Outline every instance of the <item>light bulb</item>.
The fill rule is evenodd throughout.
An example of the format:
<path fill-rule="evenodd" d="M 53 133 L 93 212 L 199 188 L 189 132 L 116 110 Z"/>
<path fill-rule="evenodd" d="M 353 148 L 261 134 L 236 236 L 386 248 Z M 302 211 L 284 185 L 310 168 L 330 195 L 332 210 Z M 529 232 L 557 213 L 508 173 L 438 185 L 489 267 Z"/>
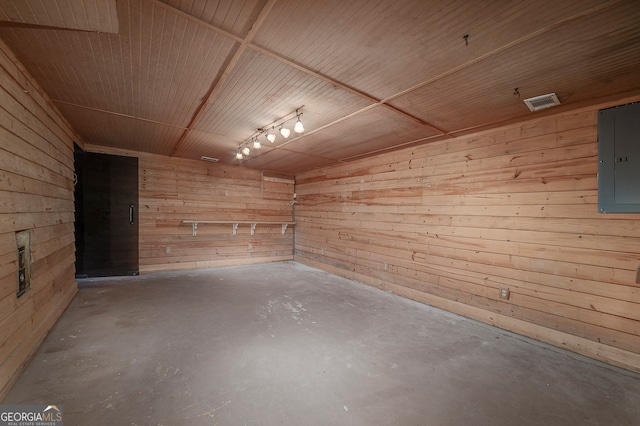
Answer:
<path fill-rule="evenodd" d="M 282 127 L 280 129 L 281 136 L 282 135 L 285 139 L 289 137 L 290 133 L 290 130 L 286 128 Z"/>
<path fill-rule="evenodd" d="M 239 149 L 236 154 L 236 159 L 243 159 L 243 155 L 241 151 Z"/>
<path fill-rule="evenodd" d="M 302 123 L 298 117 L 298 119 L 296 123 L 295 122 L 294 130 L 296 133 L 300 133 L 304 132 L 304 127 Z"/>
<path fill-rule="evenodd" d="M 259 141 L 257 137 L 256 137 L 253 142 L 253 147 L 256 149 L 260 149 L 261 147 L 261 143 Z"/>
<path fill-rule="evenodd" d="M 247 146 L 246 146 L 242 149 L 242 153 L 247 156 L 250 154 L 250 148 Z"/>
<path fill-rule="evenodd" d="M 266 138 L 270 143 L 274 143 L 274 142 L 276 138 L 275 134 L 274 134 L 267 132 Z"/>

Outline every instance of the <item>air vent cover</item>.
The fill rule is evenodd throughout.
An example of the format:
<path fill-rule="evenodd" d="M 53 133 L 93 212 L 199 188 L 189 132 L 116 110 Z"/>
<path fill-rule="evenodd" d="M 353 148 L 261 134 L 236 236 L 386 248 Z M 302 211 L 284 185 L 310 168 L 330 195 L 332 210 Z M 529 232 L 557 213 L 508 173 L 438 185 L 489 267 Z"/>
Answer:
<path fill-rule="evenodd" d="M 558 105 L 560 105 L 560 101 L 555 93 L 550 93 L 552 94 L 548 94 L 531 98 L 525 99 L 524 102 L 527 106 L 532 112 L 551 107 Z"/>
<path fill-rule="evenodd" d="M 217 162 L 220 160 L 212 157 L 204 156 L 205 155 L 201 156 L 201 160 L 213 162 Z"/>

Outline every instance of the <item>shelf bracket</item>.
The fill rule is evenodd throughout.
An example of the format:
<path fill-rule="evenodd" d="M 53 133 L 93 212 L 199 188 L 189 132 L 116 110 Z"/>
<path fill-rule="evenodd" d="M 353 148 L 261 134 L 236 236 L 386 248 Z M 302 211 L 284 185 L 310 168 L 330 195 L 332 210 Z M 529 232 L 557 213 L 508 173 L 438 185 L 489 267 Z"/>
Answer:
<path fill-rule="evenodd" d="M 237 233 L 238 223 L 233 223 L 232 226 L 232 235 L 236 235 Z"/>
<path fill-rule="evenodd" d="M 285 235 L 286 230 L 288 226 L 288 224 L 282 224 L 282 235 Z"/>
<path fill-rule="evenodd" d="M 197 222 L 193 222 L 195 223 L 192 223 L 192 236 L 196 237 L 198 224 Z"/>
<path fill-rule="evenodd" d="M 255 232 L 256 225 L 257 225 L 256 223 L 252 223 L 251 226 L 251 235 L 253 236 Z"/>

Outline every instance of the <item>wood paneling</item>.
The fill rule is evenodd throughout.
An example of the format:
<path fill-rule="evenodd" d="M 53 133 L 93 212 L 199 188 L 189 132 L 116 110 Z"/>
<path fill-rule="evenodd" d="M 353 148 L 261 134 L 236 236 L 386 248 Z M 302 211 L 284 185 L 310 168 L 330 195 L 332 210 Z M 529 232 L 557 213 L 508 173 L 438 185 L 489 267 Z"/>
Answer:
<path fill-rule="evenodd" d="M 260 127 L 265 126 L 305 105 L 303 118 L 306 126 L 310 129 L 317 128 L 370 105 L 371 101 L 362 98 L 311 76 L 286 64 L 252 50 L 248 50 L 241 57 L 233 73 L 216 96 L 215 102 L 207 105 L 201 118 L 194 128 L 202 131 L 233 136 L 242 139 L 247 139 Z M 281 144 L 285 139 L 277 137 L 275 145 Z M 256 112 L 252 117 L 246 113 L 252 110 Z M 295 121 L 290 121 L 287 127 L 292 128 Z"/>
<path fill-rule="evenodd" d="M 14 24 L 29 24 L 47 27 L 54 27 L 90 31 L 113 33 L 118 33 L 118 18 L 116 8 L 116 0 L 58 0 L 54 2 L 47 0 L 22 0 L 18 2 L 4 0 L 0 2 L 0 21 L 5 21 Z"/>
<path fill-rule="evenodd" d="M 292 221 L 293 180 L 277 182 L 267 181 L 263 182 L 261 173 L 255 170 L 219 165 L 201 161 L 192 161 L 142 155 L 140 159 L 139 205 L 140 209 L 140 272 L 163 270 L 187 269 L 227 265 L 239 265 L 292 259 L 293 234 L 290 227 L 283 236 L 279 225 L 258 225 L 252 237 L 249 226 L 240 226 L 236 236 L 232 235 L 232 224 L 203 224 L 198 227 L 197 236 L 193 238 L 191 226 L 181 224 L 182 220 Z"/>
<path fill-rule="evenodd" d="M 250 29 L 252 24 L 258 16 L 258 12 L 264 7 L 266 0 L 225 0 L 213 2 L 209 1 L 173 0 L 162 0 L 162 2 L 185 13 L 199 21 L 201 21 L 230 33 L 237 37 L 244 37 Z M 158 5 L 159 0 L 152 0 Z"/>
<path fill-rule="evenodd" d="M 148 120 L 142 120 L 131 117 L 104 113 L 90 109 L 82 108 L 64 103 L 56 102 L 57 106 L 63 114 L 76 124 L 74 128 L 84 136 L 85 140 L 101 145 L 109 143 L 110 148 L 124 149 L 136 145 L 146 152 L 163 155 L 170 155 L 172 151 L 172 141 L 184 134 L 185 128 L 170 126 Z"/>
<path fill-rule="evenodd" d="M 418 117 L 444 129 L 454 129 L 458 131 L 488 124 L 484 111 L 490 110 L 495 122 L 525 115 L 529 111 L 521 100 L 553 91 L 561 97 L 563 103 L 576 103 L 609 94 L 622 93 L 638 85 L 638 66 L 628 63 L 637 42 L 609 44 L 610 40 L 622 40 L 628 34 L 637 30 L 637 23 L 640 19 L 640 8 L 638 3 L 629 2 L 587 16 L 575 22 L 549 30 L 544 36 L 535 37 L 498 53 L 489 61 L 479 61 L 471 67 L 443 76 L 437 84 L 426 85 L 393 100 L 391 104 L 401 109 L 413 111 Z M 457 99 L 453 100 L 449 94 L 454 87 L 464 94 L 464 101 Z M 577 87 L 592 88 L 601 84 L 603 91 L 599 94 L 589 90 L 576 90 Z M 587 47 L 576 34 L 589 34 L 590 43 Z M 506 84 L 496 90 L 494 81 L 502 81 Z M 609 75 L 605 81 L 598 77 L 605 73 Z M 576 66 L 582 71 L 578 74 L 574 72 Z M 608 22 L 617 22 L 616 26 L 607 25 Z M 539 81 L 534 82 L 541 76 L 545 77 Z M 596 55 L 599 61 L 592 61 Z M 553 59 L 553 67 L 548 63 Z"/>
<path fill-rule="evenodd" d="M 528 119 L 529 112 L 522 99 L 555 92 L 562 104 L 554 112 L 571 110 L 640 92 L 640 3 L 636 0 L 537 0 L 523 1 L 497 0 L 480 2 L 429 0 L 340 1 L 284 0 L 59 0 L 54 8 L 43 0 L 0 0 L 0 16 L 29 16 L 29 22 L 61 26 L 0 25 L 0 34 L 85 140 L 106 147 L 192 159 L 205 155 L 217 157 L 222 164 L 236 165 L 235 148 L 262 128 L 275 124 L 301 106 L 306 132 L 272 144 L 279 149 L 254 152 L 242 166 L 291 174 L 430 141 L 446 139 Z M 112 6 L 105 14 L 105 21 L 114 20 L 113 5 L 117 8 L 118 33 L 64 29 L 76 23 L 96 29 L 95 10 L 105 3 Z M 87 15 L 78 12 L 84 5 Z"/>
<path fill-rule="evenodd" d="M 278 1 L 273 13 L 281 19 L 270 21 L 255 39 L 256 43 L 319 72 L 381 99 L 386 98 L 466 64 L 470 59 L 489 54 L 494 50 L 530 34 L 543 31 L 547 25 L 560 22 L 585 11 L 601 2 L 597 0 L 573 0 L 560 3 L 550 0 L 535 2 L 515 2 L 504 0 L 485 2 L 444 2 L 437 0 L 380 1 L 373 4 L 366 0 L 348 1 L 332 0 L 321 2 L 314 2 L 313 6 L 301 7 L 299 0 Z M 467 46 L 462 36 L 466 34 L 471 35 Z"/>
<path fill-rule="evenodd" d="M 250 225 L 239 225 L 237 235 L 232 235 L 232 224 L 199 224 L 195 238 L 190 224 L 182 224 L 183 220 L 292 222 L 293 179 L 274 179 L 256 170 L 141 153 L 107 149 L 88 145 L 89 151 L 139 157 L 139 267 L 141 273 L 159 271 L 189 269 L 291 260 L 293 256 L 293 230 L 290 225 L 283 236 L 280 224 L 262 224 L 257 226 L 254 235 L 250 235 Z"/>
<path fill-rule="evenodd" d="M 118 34 L 26 28 L 2 28 L 2 35 L 9 45 L 30 46 L 27 50 L 19 49 L 19 59 L 34 73 L 53 99 L 99 110 L 105 115 L 122 114 L 163 122 L 168 125 L 187 126 L 194 110 L 205 95 L 235 43 L 202 27 L 190 25 L 188 21 L 146 0 L 125 0 L 117 2 L 120 29 Z M 48 57 L 56 57 L 56 63 L 45 64 Z M 110 126 L 103 122 L 100 126 L 106 130 Z M 83 124 L 80 116 L 74 123 Z"/>
<path fill-rule="evenodd" d="M 70 127 L 23 68 L 6 45 L 0 42 L 0 400 L 25 366 L 29 358 L 78 290 L 74 279 L 73 141 L 79 141 Z M 31 288 L 20 298 L 16 297 L 18 271 L 15 232 L 30 229 L 31 263 Z"/>
<path fill-rule="evenodd" d="M 450 140 L 437 142 L 296 175 L 296 224 L 295 259 L 408 297 L 548 342 L 631 370 L 640 371 L 640 285 L 635 283 L 635 272 L 640 262 L 640 215 L 600 215 L 597 208 L 597 107 L 567 112 Z M 499 298 L 502 287 L 510 290 L 509 300 Z"/>

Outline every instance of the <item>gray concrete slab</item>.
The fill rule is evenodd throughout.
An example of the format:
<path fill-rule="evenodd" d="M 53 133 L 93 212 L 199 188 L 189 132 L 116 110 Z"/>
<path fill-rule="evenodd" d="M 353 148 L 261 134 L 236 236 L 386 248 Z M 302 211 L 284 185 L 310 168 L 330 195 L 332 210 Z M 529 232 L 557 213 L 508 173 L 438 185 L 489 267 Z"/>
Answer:
<path fill-rule="evenodd" d="M 58 404 L 64 407 L 65 425 L 550 425 L 640 425 L 640 376 L 528 339 L 293 262 L 128 277 L 82 280 L 81 290 L 3 403 L 7 404 Z"/>

